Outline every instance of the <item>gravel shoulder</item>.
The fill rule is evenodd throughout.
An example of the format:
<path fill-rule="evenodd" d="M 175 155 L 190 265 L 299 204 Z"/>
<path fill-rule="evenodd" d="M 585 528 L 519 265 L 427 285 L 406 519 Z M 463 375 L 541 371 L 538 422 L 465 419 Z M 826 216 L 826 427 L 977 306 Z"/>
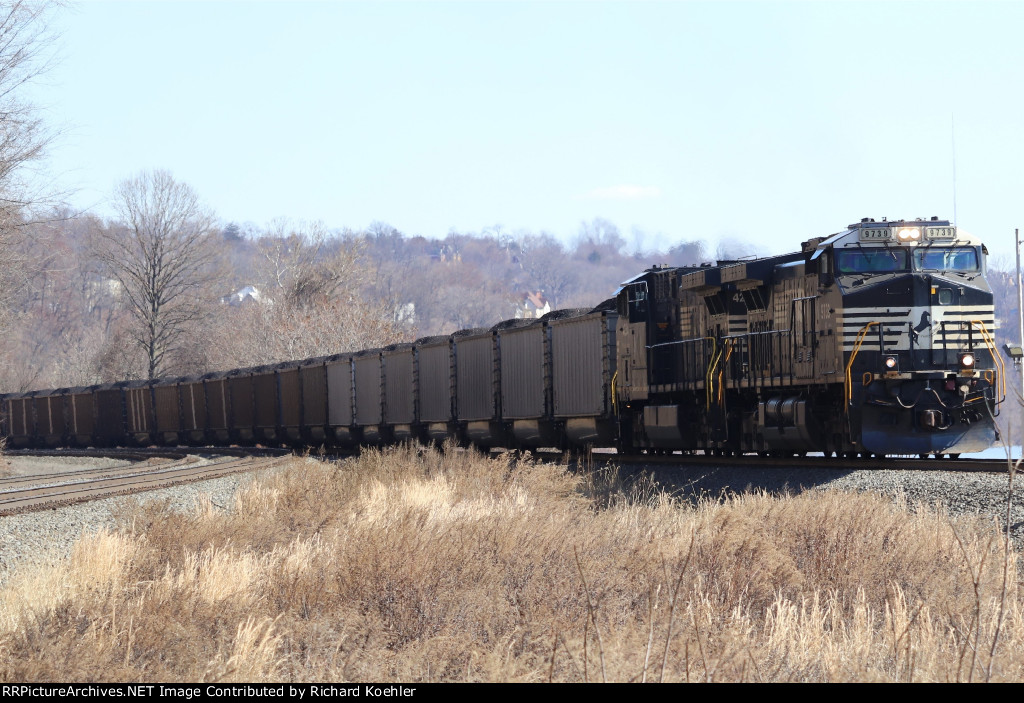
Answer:
<path fill-rule="evenodd" d="M 131 461 L 103 457 L 89 458 L 80 457 L 5 455 L 0 458 L 0 479 L 36 475 L 53 475 L 86 469 L 99 468 L 113 468 L 131 465 Z"/>
<path fill-rule="evenodd" d="M 808 469 L 737 467 L 667 467 L 663 465 L 650 465 L 639 469 L 641 473 L 649 475 L 660 488 L 689 500 L 720 497 L 727 494 L 757 491 L 777 495 L 820 490 L 865 491 L 896 499 L 903 499 L 911 509 L 916 505 L 943 505 L 950 515 L 977 515 L 997 521 L 1001 528 L 1005 528 L 1009 482 L 1007 474 L 941 471 Z M 1015 478 L 1010 513 L 1011 536 L 1019 549 L 1024 549 L 1024 474 Z"/>
<path fill-rule="evenodd" d="M 152 491 L 91 501 L 44 511 L 0 516 L 0 586 L 17 566 L 52 562 L 70 554 L 71 547 L 83 533 L 91 533 L 115 526 L 115 515 L 129 500 L 141 502 L 168 500 L 173 509 L 187 511 L 194 509 L 203 494 L 208 495 L 214 506 L 222 509 L 230 506 L 238 488 L 251 482 L 258 472 L 246 472 L 204 481 L 195 482 Z M 131 464 L 136 462 L 101 458 L 63 457 L 19 457 L 3 457 L 11 460 L 13 475 L 27 475 L 48 474 L 55 477 L 61 473 L 92 468 L 106 468 Z M 200 462 L 208 462 L 210 457 L 200 456 Z"/>

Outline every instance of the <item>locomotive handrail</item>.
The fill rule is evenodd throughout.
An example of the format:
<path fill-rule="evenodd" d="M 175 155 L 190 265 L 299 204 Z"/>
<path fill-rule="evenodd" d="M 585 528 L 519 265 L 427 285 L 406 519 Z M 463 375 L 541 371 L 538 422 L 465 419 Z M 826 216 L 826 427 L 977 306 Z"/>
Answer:
<path fill-rule="evenodd" d="M 845 371 L 845 377 L 844 388 L 845 400 L 844 409 L 848 411 L 852 398 L 852 390 L 851 369 L 857 355 L 870 328 L 873 326 L 882 324 L 878 321 L 871 321 L 866 324 L 858 333 L 848 362 Z"/>
<path fill-rule="evenodd" d="M 618 371 L 617 369 L 613 374 L 610 384 L 611 396 L 611 401 L 612 405 L 613 413 L 616 417 L 618 415 L 617 404 L 617 387 L 616 383 L 617 379 Z"/>
<path fill-rule="evenodd" d="M 786 329 L 750 331 L 737 335 L 733 335 L 724 339 L 737 339 L 742 338 L 746 346 L 751 377 L 760 381 L 784 375 L 781 368 L 776 368 L 776 362 L 780 361 L 782 348 L 781 343 L 792 330 Z M 762 338 L 779 340 L 778 355 L 772 353 L 770 340 L 768 349 L 769 355 L 766 357 L 761 354 L 755 354 L 752 340 Z M 766 362 L 766 366 L 754 366 L 759 362 Z"/>
<path fill-rule="evenodd" d="M 717 348 L 717 340 L 713 337 L 704 337 L 705 340 L 710 339 L 712 343 L 711 356 L 711 360 L 705 373 L 705 383 L 706 405 L 707 409 L 710 410 L 711 402 L 713 377 L 712 376 L 713 370 L 718 358 L 716 354 Z"/>
<path fill-rule="evenodd" d="M 1001 357 L 998 355 L 994 340 L 982 320 L 971 320 L 970 325 L 979 325 L 983 339 L 993 358 L 999 370 L 999 378 L 1000 384 L 999 391 L 1002 397 L 998 402 L 1005 400 L 1006 392 L 1005 366 Z"/>
<path fill-rule="evenodd" d="M 695 337 L 667 342 L 663 342 L 643 347 L 648 351 L 659 348 L 671 346 L 682 346 L 691 345 L 699 343 L 704 344 L 711 341 L 711 351 L 707 354 L 702 353 L 698 354 L 694 354 L 692 359 L 686 359 L 686 348 L 683 349 L 684 361 L 689 369 L 689 362 L 692 361 L 695 367 L 699 359 L 705 359 L 713 357 L 716 351 L 716 338 L 711 336 Z M 704 371 L 704 377 L 706 396 L 708 391 L 707 387 L 709 382 L 708 375 L 710 368 Z M 695 390 L 697 381 L 693 381 Z"/>
<path fill-rule="evenodd" d="M 724 386 L 723 379 L 726 368 L 726 365 L 731 357 L 735 347 L 735 339 L 727 339 L 725 353 L 721 368 L 719 371 L 718 380 L 719 390 L 718 388 L 719 399 L 719 403 L 721 406 L 724 402 Z"/>
<path fill-rule="evenodd" d="M 848 409 L 852 401 L 852 383 L 851 372 L 853 364 L 866 337 L 869 330 L 872 326 L 879 325 L 881 330 L 883 326 L 880 321 L 871 321 L 859 330 L 846 367 L 844 385 L 845 403 L 844 407 Z M 1002 359 L 998 356 L 994 341 L 982 320 L 971 320 L 970 324 L 979 327 L 986 346 L 990 352 L 999 370 L 1000 378 L 1000 386 L 998 390 L 1002 397 L 998 402 L 1005 400 L 1005 368 Z"/>

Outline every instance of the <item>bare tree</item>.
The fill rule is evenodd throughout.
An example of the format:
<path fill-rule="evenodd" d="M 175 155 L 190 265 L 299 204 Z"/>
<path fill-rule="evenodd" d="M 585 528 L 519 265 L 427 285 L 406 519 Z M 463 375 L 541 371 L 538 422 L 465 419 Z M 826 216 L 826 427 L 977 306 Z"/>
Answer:
<path fill-rule="evenodd" d="M 626 243 L 615 224 L 603 218 L 595 218 L 590 222 L 581 222 L 579 233 L 576 239 L 576 247 L 577 253 L 581 258 L 585 257 L 593 263 L 604 257 L 616 255 L 625 247 Z"/>
<path fill-rule="evenodd" d="M 107 228 L 100 238 L 98 258 L 105 263 L 110 275 L 120 284 L 120 292 L 133 323 L 128 336 L 146 357 L 148 378 L 154 378 L 164 371 L 170 358 L 178 349 L 192 324 L 202 316 L 205 308 L 202 292 L 212 275 L 212 264 L 216 256 L 214 218 L 187 184 L 176 181 L 168 171 L 159 170 L 143 173 L 122 182 L 116 190 L 114 203 L 121 220 Z"/>
<path fill-rule="evenodd" d="M 578 283 L 577 266 L 569 260 L 560 242 L 550 235 L 543 233 L 536 236 L 525 237 L 521 242 L 521 266 L 529 274 L 531 287 L 541 290 L 555 308 L 562 305 Z"/>
<path fill-rule="evenodd" d="M 352 235 L 331 238 L 321 222 L 292 224 L 287 219 L 279 218 L 271 222 L 264 233 L 256 242 L 256 248 L 261 257 L 257 265 L 257 275 L 264 294 L 276 301 L 297 309 L 321 304 L 339 293 L 339 288 L 344 287 L 354 290 L 362 285 L 369 275 L 368 264 L 362 259 L 366 249 L 366 237 Z"/>
<path fill-rule="evenodd" d="M 0 328 L 8 323 L 10 298 L 26 280 L 26 257 L 21 245 L 24 237 L 22 226 L 31 220 L 28 210 L 46 200 L 42 186 L 34 180 L 29 166 L 43 156 L 54 135 L 44 124 L 36 107 L 23 98 L 24 89 L 52 66 L 53 37 L 49 22 L 61 3 L 49 0 L 30 1 L 14 0 L 0 0 L 0 263 Z"/>
<path fill-rule="evenodd" d="M 289 295 L 300 277 L 314 265 L 325 242 L 326 232 L 322 224 L 318 222 L 308 225 L 301 224 L 296 225 L 286 218 L 276 218 L 269 223 L 263 234 L 256 242 L 256 248 L 262 258 L 257 265 L 257 274 L 265 292 L 274 296 L 281 295 Z"/>
<path fill-rule="evenodd" d="M 382 346 L 412 338 L 400 324 L 394 321 L 390 309 L 383 303 L 366 301 L 361 299 L 345 300 L 334 298 L 317 305 L 298 309 L 286 305 L 255 302 L 225 310 L 219 319 L 217 333 L 210 337 L 211 366 L 225 369 L 294 360 Z"/>

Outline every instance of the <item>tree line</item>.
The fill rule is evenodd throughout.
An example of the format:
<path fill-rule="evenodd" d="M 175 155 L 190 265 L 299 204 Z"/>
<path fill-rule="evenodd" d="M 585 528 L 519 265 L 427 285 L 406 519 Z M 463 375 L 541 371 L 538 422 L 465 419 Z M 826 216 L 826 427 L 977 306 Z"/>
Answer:
<path fill-rule="evenodd" d="M 22 282 L 9 289 L 1 356 L 4 391 L 81 386 L 120 380 L 192 375 L 382 346 L 466 328 L 488 327 L 503 319 L 539 315 L 551 308 L 593 306 L 612 295 L 619 283 L 654 261 L 690 265 L 707 258 L 700 242 L 684 243 L 656 253 L 628 252 L 616 226 L 601 219 L 582 224 L 576 240 L 568 246 L 547 233 L 509 232 L 498 225 L 479 232 L 450 232 L 442 237 L 408 236 L 382 221 L 354 230 L 279 218 L 264 225 L 220 223 L 191 188 L 164 171 L 143 172 L 123 181 L 112 194 L 115 216 L 108 218 L 59 210 L 40 220 L 20 225 Z"/>

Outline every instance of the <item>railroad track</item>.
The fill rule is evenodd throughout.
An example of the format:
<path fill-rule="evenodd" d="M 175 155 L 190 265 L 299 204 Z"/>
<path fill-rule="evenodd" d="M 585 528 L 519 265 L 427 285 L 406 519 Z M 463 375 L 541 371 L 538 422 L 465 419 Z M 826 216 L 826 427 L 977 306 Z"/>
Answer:
<path fill-rule="evenodd" d="M 590 453 L 574 455 L 573 461 L 626 465 L 639 465 L 719 467 L 739 467 L 765 469 L 776 468 L 790 470 L 804 468 L 811 469 L 860 470 L 939 471 L 1007 473 L 1007 463 L 1005 459 L 979 459 L 973 458 L 945 459 L 897 457 L 877 458 L 849 458 L 816 456 L 762 457 L 756 455 L 726 456 L 698 454 L 620 454 L 613 451 L 596 450 Z M 568 455 L 554 450 L 548 451 L 531 452 L 535 456 L 550 460 L 564 460 Z"/>
<path fill-rule="evenodd" d="M 271 468 L 294 456 L 284 449 L 223 448 L 181 449 L 174 448 L 78 450 L 22 450 L 7 453 L 14 456 L 99 457 L 132 461 L 129 465 L 14 477 L 0 479 L 0 515 L 48 509 L 69 504 L 163 488 L 178 484 L 211 479 L 240 472 Z M 935 470 L 965 472 L 1006 473 L 1006 460 L 979 459 L 861 458 L 852 459 L 817 456 L 793 457 L 722 456 L 698 454 L 621 454 L 597 450 L 589 454 L 572 457 L 578 463 L 615 464 L 624 466 L 655 465 L 666 467 L 737 467 L 780 470 L 825 469 L 848 471 L 883 469 L 905 471 Z M 565 455 L 554 451 L 534 452 L 540 458 L 565 460 Z M 199 455 L 216 457 L 212 462 L 203 463 Z"/>
<path fill-rule="evenodd" d="M 0 480 L 0 515 L 5 515 L 53 508 L 74 503 L 146 491 L 194 481 L 207 480 L 240 472 L 266 469 L 284 463 L 293 455 L 289 452 L 260 453 L 254 456 L 218 452 L 220 459 L 204 464 L 198 456 L 182 451 L 130 451 L 104 450 L 96 452 L 26 452 L 25 455 L 110 457 L 122 459 L 131 456 L 143 457 L 131 465 L 27 476 L 12 477 Z"/>

